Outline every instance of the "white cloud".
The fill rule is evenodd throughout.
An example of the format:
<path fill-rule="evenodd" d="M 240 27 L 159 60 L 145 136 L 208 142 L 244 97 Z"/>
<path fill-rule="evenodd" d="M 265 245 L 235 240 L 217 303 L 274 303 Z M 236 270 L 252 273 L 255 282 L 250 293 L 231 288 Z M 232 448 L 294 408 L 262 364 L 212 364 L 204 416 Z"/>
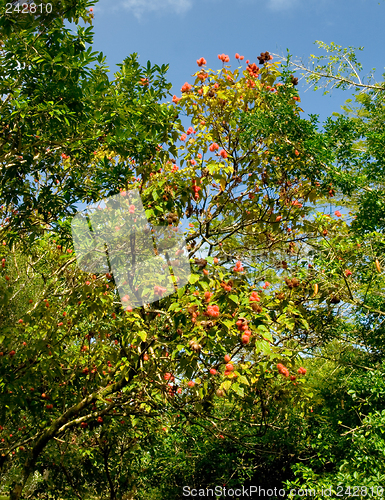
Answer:
<path fill-rule="evenodd" d="M 183 14 L 189 10 L 192 6 L 192 0 L 123 0 L 120 5 L 125 9 L 132 12 L 137 19 L 141 19 L 145 14 L 152 12 L 174 12 L 177 14 Z"/>

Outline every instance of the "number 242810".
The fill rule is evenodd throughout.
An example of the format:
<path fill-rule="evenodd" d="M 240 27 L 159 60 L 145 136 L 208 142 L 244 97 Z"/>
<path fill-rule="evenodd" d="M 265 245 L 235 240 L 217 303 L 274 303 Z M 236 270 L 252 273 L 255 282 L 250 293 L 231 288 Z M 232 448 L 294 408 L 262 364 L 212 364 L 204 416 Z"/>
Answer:
<path fill-rule="evenodd" d="M 52 3 L 42 4 L 44 3 L 37 4 L 33 3 L 29 4 L 24 3 L 20 5 L 21 4 L 14 5 L 10 3 L 6 3 L 6 14 L 10 14 L 14 12 L 25 14 L 32 13 L 52 13 Z"/>

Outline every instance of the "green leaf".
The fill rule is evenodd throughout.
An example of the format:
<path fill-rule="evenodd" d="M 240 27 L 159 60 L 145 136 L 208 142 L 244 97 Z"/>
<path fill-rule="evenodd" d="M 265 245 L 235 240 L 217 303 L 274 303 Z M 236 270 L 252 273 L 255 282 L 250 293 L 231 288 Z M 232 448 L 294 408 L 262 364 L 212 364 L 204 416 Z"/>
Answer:
<path fill-rule="evenodd" d="M 239 383 L 242 383 L 246 385 L 250 385 L 248 379 L 243 375 L 238 374 L 238 378 L 237 379 Z"/>
<path fill-rule="evenodd" d="M 231 385 L 231 380 L 226 380 L 220 385 L 220 389 L 222 389 L 226 391 L 228 391 Z"/>
<path fill-rule="evenodd" d="M 229 319 L 225 319 L 222 321 L 222 325 L 223 324 L 230 330 L 234 325 L 233 321 L 232 321 Z"/>
<path fill-rule="evenodd" d="M 231 388 L 235 393 L 241 397 L 245 396 L 244 395 L 244 390 L 242 386 L 241 388 L 237 382 L 236 382 L 232 384 Z"/>
<path fill-rule="evenodd" d="M 183 308 L 181 307 L 179 302 L 174 302 L 168 309 L 168 311 L 177 311 L 177 312 L 181 310 Z"/>
<path fill-rule="evenodd" d="M 191 284 L 195 284 L 201 277 L 200 275 L 196 274 L 191 274 L 189 279 L 189 283 Z"/>
<path fill-rule="evenodd" d="M 137 332 L 142 341 L 145 342 L 147 338 L 147 333 L 143 331 L 140 330 Z"/>

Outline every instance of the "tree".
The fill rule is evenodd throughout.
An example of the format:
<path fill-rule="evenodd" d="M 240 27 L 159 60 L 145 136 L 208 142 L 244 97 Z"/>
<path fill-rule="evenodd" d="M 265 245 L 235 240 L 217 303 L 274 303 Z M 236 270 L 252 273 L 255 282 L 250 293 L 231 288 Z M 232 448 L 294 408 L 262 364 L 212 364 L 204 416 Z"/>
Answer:
<path fill-rule="evenodd" d="M 61 14 L 42 19 L 38 16 L 22 16 L 12 12 L 2 17 L 0 26 L 3 42 L 1 51 L 2 81 L 0 92 L 4 97 L 1 104 L 1 161 L 3 165 L 1 183 L 2 215 L 5 221 L 1 232 L 4 240 L 11 243 L 21 237 L 27 246 L 48 225 L 56 232 L 62 231 L 62 221 L 77 212 L 74 204 L 80 201 L 91 202 L 123 187 L 133 176 L 131 170 L 131 157 L 143 163 L 148 162 L 147 170 L 151 171 L 151 159 L 155 154 L 158 143 L 172 141 L 170 110 L 157 102 L 165 97 L 170 86 L 165 80 L 166 65 L 140 67 L 135 53 L 126 58 L 114 81 L 109 82 L 104 55 L 91 51 L 92 27 L 86 29 L 78 26 L 76 34 L 63 27 L 63 20 L 79 22 L 80 16 L 90 23 L 92 15 L 85 9 L 96 2 L 73 1 L 59 3 L 58 8 Z"/>
<path fill-rule="evenodd" d="M 249 217 L 248 205 L 239 205 L 232 192 L 242 181 L 242 176 L 257 147 L 242 131 L 237 140 L 246 153 L 239 162 L 235 157 L 233 166 L 221 166 L 226 157 L 222 151 L 219 162 L 209 159 L 202 179 L 197 179 L 188 150 L 186 156 L 191 166 L 179 171 L 158 147 L 155 166 L 151 157 L 141 164 L 132 163 L 141 176 L 141 197 L 150 223 L 177 223 L 185 211 L 196 220 L 199 213 L 207 215 L 198 204 L 207 205 L 210 197 L 208 187 L 216 179 L 222 187 L 215 199 L 218 211 L 234 222 L 205 220 L 202 231 L 193 231 L 189 238 L 190 258 L 201 248 L 204 239 L 213 241 L 207 259 L 195 259 L 194 271 L 185 290 L 149 306 L 124 314 L 118 302 L 113 278 L 79 272 L 65 238 L 69 220 L 63 219 L 55 237 L 54 228 L 37 238 L 34 233 L 28 250 L 16 242 L 6 250 L 7 273 L 5 311 L 20 296 L 20 319 L 10 314 L 3 327 L 10 333 L 3 340 L 3 377 L 5 381 L 3 395 L 10 403 L 3 417 L 4 432 L 10 431 L 2 453 L 2 464 L 9 464 L 12 453 L 27 454 L 27 460 L 15 457 L 9 472 L 17 479 L 10 496 L 17 499 L 44 451 L 51 451 L 53 440 L 70 444 L 72 431 L 80 426 L 85 433 L 94 432 L 98 441 L 100 434 L 94 420 L 109 418 L 115 422 L 114 410 L 143 421 L 159 419 L 169 406 L 181 411 L 190 421 L 210 413 L 217 397 L 228 392 L 230 400 L 249 405 L 255 399 L 248 393 L 251 384 L 270 384 L 274 392 L 275 377 L 267 375 L 267 382 L 259 381 L 273 360 L 293 356 L 293 365 L 295 352 L 287 349 L 286 342 L 273 348 L 273 337 L 269 329 L 275 324 L 279 331 L 296 323 L 292 314 L 293 304 L 287 304 L 282 325 L 270 318 L 267 309 L 281 309 L 281 303 L 266 292 L 252 290 L 261 279 L 256 272 L 246 273 L 239 260 L 233 269 L 225 264 L 240 255 L 239 243 L 242 239 L 252 244 L 257 239 L 249 227 L 257 222 L 279 232 L 279 222 L 269 216 L 264 219 L 268 204 L 261 196 L 254 217 Z M 246 105 L 264 106 L 271 93 L 261 94 L 251 91 L 257 83 L 256 75 L 250 76 L 250 66 L 239 80 L 238 88 L 250 87 L 243 98 Z M 201 146 L 204 153 L 213 139 L 221 142 L 217 125 L 224 121 L 211 106 L 208 119 L 213 131 L 199 133 L 196 147 Z M 111 499 L 121 494 L 117 486 L 119 474 L 112 479 L 108 464 L 95 461 L 95 468 L 103 467 L 110 487 Z M 277 67 L 266 65 L 260 72 L 267 83 L 272 83 L 277 74 Z M 13 432 L 17 414 L 29 422 L 21 437 Z M 213 88 L 227 87 L 227 70 L 212 80 Z M 291 203 L 295 190 L 282 196 L 282 205 L 303 208 L 299 201 Z M 286 112 L 293 114 L 293 101 L 288 87 L 281 99 L 282 105 L 288 101 Z M 250 201 L 257 192 L 257 176 L 250 176 Z M 33 290 L 32 306 L 28 309 L 23 290 Z M 232 126 L 236 134 L 242 125 L 240 115 Z M 150 171 L 159 169 L 160 164 L 168 180 Z M 186 96 L 187 111 L 191 110 L 191 96 Z M 129 185 L 130 176 L 125 179 L 126 190 L 137 186 Z M 29 285 L 15 291 L 18 281 Z M 206 87 L 202 102 L 211 98 Z M 261 241 L 262 248 L 268 248 L 271 240 Z M 209 369 L 216 369 L 221 375 L 213 377 Z M 223 89 L 224 97 L 230 97 L 232 90 Z M 73 478 L 67 479 L 77 492 Z M 176 116 L 173 108 L 166 116 Z M 77 169 L 72 167 L 71 174 L 78 175 Z M 240 71 L 236 69 L 232 77 L 236 78 Z M 108 435 L 114 435 L 112 423 Z M 94 175 L 95 183 L 102 178 Z M 219 251 L 212 255 L 216 245 Z"/>

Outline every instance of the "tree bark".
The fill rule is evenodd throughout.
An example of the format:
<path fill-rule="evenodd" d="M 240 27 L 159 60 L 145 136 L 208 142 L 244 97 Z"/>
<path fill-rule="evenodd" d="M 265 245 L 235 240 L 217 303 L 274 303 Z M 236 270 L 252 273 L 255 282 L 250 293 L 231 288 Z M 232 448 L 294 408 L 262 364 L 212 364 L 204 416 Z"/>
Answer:
<path fill-rule="evenodd" d="M 116 495 L 114 485 L 111 477 L 109 472 L 108 463 L 108 454 L 109 454 L 108 450 L 105 450 L 103 454 L 105 469 L 106 474 L 110 489 L 110 500 L 116 500 Z"/>

